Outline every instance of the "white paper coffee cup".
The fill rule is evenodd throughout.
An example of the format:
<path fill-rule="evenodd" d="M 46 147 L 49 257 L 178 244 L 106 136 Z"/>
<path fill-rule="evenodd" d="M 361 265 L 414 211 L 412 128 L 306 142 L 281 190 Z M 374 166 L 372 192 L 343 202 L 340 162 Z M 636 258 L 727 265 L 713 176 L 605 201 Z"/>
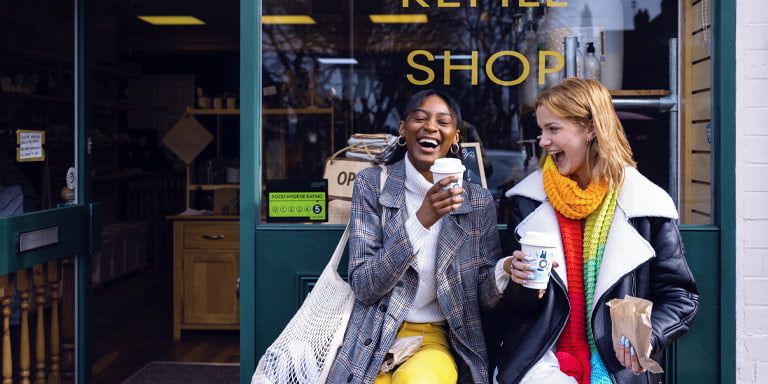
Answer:
<path fill-rule="evenodd" d="M 439 158 L 441 159 L 436 159 L 430 169 L 433 175 L 433 183 L 436 183 L 446 177 L 451 176 L 457 176 L 458 179 L 446 185 L 443 189 L 453 188 L 462 186 L 462 181 L 465 168 L 460 159 L 456 158 Z"/>
<path fill-rule="evenodd" d="M 530 263 L 536 270 L 530 271 L 533 278 L 526 281 L 525 287 L 533 289 L 544 289 L 547 287 L 552 266 L 555 256 L 555 252 L 558 240 L 554 234 L 530 231 L 526 233 L 520 241 L 523 252 L 533 259 Z"/>

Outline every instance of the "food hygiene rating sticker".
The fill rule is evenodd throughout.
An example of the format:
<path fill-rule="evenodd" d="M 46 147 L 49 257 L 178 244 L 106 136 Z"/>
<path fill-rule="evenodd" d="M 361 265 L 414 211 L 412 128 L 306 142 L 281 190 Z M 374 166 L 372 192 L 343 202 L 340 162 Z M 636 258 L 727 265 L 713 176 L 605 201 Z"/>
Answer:
<path fill-rule="evenodd" d="M 296 192 L 292 193 L 272 193 L 269 195 L 270 203 L 270 215 L 274 217 L 307 217 L 311 220 L 322 220 L 325 216 L 325 193 L 303 193 Z"/>
<path fill-rule="evenodd" d="M 328 180 L 306 180 L 283 179 L 279 180 L 267 180 L 266 186 L 267 206 L 267 222 L 279 223 L 323 222 L 328 221 Z"/>
<path fill-rule="evenodd" d="M 281 223 L 292 223 L 328 221 L 328 180 L 298 180 L 285 179 L 281 180 L 267 180 L 267 222 Z"/>

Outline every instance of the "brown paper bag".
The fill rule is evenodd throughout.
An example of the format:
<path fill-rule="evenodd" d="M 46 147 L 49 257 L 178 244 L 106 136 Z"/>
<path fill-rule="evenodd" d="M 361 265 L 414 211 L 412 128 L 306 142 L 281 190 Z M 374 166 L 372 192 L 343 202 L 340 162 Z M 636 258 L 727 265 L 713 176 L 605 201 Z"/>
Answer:
<path fill-rule="evenodd" d="M 416 336 L 412 336 L 396 338 L 385 357 L 380 370 L 382 372 L 388 372 L 393 370 L 417 352 L 421 346 L 423 339 L 423 335 Z"/>
<path fill-rule="evenodd" d="M 614 299 L 605 304 L 610 307 L 610 313 L 612 324 L 612 337 L 614 345 L 619 344 L 622 336 L 628 338 L 631 344 L 635 349 L 640 365 L 644 368 L 653 373 L 661 373 L 664 371 L 658 363 L 650 358 L 651 348 L 650 342 L 652 333 L 651 313 L 652 309 L 652 302 L 648 300 L 626 295 L 624 299 Z"/>

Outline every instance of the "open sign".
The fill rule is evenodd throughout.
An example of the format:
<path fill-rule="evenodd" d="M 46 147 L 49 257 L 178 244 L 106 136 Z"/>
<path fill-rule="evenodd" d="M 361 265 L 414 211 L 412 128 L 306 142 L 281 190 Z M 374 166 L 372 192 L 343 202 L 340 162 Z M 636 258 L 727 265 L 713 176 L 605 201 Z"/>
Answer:
<path fill-rule="evenodd" d="M 334 198 L 351 199 L 354 183 L 358 173 L 364 169 L 373 166 L 370 161 L 354 159 L 340 158 L 331 158 L 326 161 L 325 169 L 323 177 L 328 180 L 328 189 L 329 197 Z"/>

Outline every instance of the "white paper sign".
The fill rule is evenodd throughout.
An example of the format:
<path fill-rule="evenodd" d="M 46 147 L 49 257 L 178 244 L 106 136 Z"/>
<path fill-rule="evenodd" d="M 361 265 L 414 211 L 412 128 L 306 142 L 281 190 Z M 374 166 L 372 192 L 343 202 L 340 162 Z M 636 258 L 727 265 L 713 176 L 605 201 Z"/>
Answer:
<path fill-rule="evenodd" d="M 43 146 L 45 139 L 45 131 L 27 131 L 19 130 L 17 133 L 17 143 L 19 146 L 17 150 L 17 161 L 21 161 L 44 160 L 44 153 Z"/>

